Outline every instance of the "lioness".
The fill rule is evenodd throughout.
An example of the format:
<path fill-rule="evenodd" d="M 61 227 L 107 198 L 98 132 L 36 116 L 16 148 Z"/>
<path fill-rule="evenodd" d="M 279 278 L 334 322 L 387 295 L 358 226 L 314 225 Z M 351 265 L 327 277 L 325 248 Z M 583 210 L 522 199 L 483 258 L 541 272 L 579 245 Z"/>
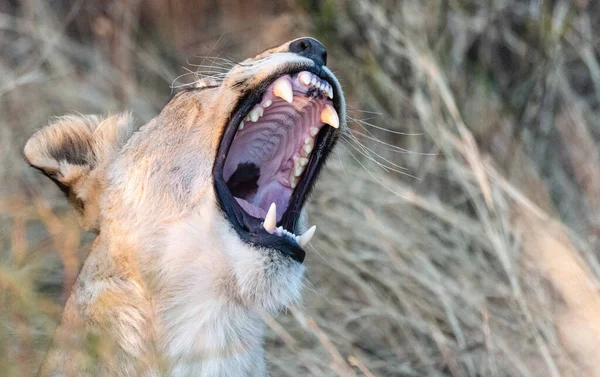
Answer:
<path fill-rule="evenodd" d="M 65 308 L 60 326 L 40 371 L 40 376 L 267 376 L 263 349 L 264 313 L 272 315 L 299 298 L 302 283 L 304 252 L 316 229 L 306 227 L 303 206 L 326 159 L 345 126 L 345 104 L 341 86 L 326 65 L 327 53 L 322 44 L 313 38 L 299 38 L 235 65 L 221 80 L 205 80 L 175 95 L 156 118 L 138 129 L 127 114 L 102 119 L 97 116 L 65 116 L 36 132 L 28 141 L 23 152 L 32 166 L 42 171 L 61 188 L 78 211 L 84 228 L 97 233 L 91 253 L 84 263 Z"/>

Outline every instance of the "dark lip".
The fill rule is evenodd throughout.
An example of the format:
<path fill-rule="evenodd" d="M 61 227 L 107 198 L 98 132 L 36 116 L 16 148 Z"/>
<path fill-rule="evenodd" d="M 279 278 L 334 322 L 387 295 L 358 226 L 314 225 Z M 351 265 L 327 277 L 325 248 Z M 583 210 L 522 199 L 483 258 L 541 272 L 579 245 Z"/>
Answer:
<path fill-rule="evenodd" d="M 239 124 L 256 103 L 261 100 L 266 88 L 279 77 L 288 74 L 293 75 L 303 71 L 308 71 L 331 83 L 331 76 L 324 71 L 321 66 L 303 67 L 294 66 L 279 70 L 265 80 L 254 89 L 244 94 L 234 109 L 221 136 L 213 168 L 213 177 L 215 192 L 219 205 L 242 240 L 255 246 L 275 249 L 302 264 L 305 257 L 305 252 L 295 241 L 268 233 L 261 225 L 264 220 L 249 215 L 241 208 L 231 193 L 222 175 L 224 164 Z M 296 234 L 299 215 L 330 152 L 339 137 L 339 130 L 325 125 L 315 139 L 315 147 L 305 171 L 293 192 L 286 210 L 277 225 L 282 227 Z M 334 92 L 333 105 L 339 115 L 341 93 L 332 85 Z"/>

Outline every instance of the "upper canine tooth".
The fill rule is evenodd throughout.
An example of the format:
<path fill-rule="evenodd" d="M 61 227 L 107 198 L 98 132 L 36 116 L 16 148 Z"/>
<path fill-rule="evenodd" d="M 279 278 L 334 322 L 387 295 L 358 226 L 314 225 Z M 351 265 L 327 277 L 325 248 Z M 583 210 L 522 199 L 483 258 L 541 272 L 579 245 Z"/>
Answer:
<path fill-rule="evenodd" d="M 289 103 L 293 103 L 293 91 L 291 82 L 289 81 L 287 77 L 282 77 L 277 79 L 273 87 L 273 91 L 274 95 L 283 99 Z"/>
<path fill-rule="evenodd" d="M 275 203 L 272 203 L 268 211 L 263 223 L 263 226 L 267 232 L 272 233 L 275 231 L 276 227 L 277 214 L 276 213 L 276 207 Z"/>
<path fill-rule="evenodd" d="M 311 74 L 307 72 L 301 72 L 298 77 L 300 82 L 305 85 L 309 85 L 311 82 L 311 78 L 312 80 Z"/>
<path fill-rule="evenodd" d="M 326 104 L 320 116 L 321 121 L 326 124 L 327 124 L 335 128 L 339 128 L 339 118 L 337 113 L 333 106 L 329 104 Z"/>
<path fill-rule="evenodd" d="M 310 135 L 314 137 L 314 136 L 318 134 L 319 130 L 318 128 L 314 127 L 313 126 L 310 130 Z"/>
<path fill-rule="evenodd" d="M 305 248 L 309 243 L 313 237 L 315 233 L 316 229 L 316 225 L 314 225 L 310 228 L 303 234 L 299 237 L 299 243 L 302 248 Z"/>

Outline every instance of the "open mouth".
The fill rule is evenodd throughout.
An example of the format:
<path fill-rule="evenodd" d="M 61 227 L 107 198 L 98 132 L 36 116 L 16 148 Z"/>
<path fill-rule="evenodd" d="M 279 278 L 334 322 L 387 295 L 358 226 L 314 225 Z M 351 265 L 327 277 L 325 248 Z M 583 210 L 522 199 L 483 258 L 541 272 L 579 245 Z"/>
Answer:
<path fill-rule="evenodd" d="M 255 245 L 276 249 L 302 263 L 305 255 L 303 250 L 309 243 L 315 231 L 314 225 L 303 234 L 297 234 L 298 219 L 305 201 L 328 154 L 338 137 L 340 122 L 338 114 L 341 95 L 327 73 L 317 67 L 309 71 L 292 72 L 278 75 L 264 82 L 242 99 L 223 134 L 213 171 L 217 196 L 221 207 L 242 239 Z"/>

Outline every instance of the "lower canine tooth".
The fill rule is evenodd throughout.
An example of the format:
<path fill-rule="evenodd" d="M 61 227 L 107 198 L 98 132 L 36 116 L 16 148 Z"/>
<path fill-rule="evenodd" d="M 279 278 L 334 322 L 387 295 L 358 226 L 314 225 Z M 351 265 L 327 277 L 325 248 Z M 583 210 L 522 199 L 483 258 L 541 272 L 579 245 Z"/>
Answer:
<path fill-rule="evenodd" d="M 320 116 L 320 118 L 322 122 L 331 126 L 335 128 L 339 128 L 339 118 L 337 113 L 333 106 L 329 105 L 331 104 L 326 104 Z"/>
<path fill-rule="evenodd" d="M 302 248 L 305 248 L 309 243 L 313 237 L 315 233 L 316 229 L 316 225 L 314 225 L 310 228 L 303 234 L 299 237 L 299 242 L 298 242 Z"/>
<path fill-rule="evenodd" d="M 293 103 L 293 91 L 291 83 L 287 77 L 281 77 L 275 81 L 273 88 L 273 93 L 274 95 L 283 99 L 289 103 Z"/>
<path fill-rule="evenodd" d="M 276 207 L 275 203 L 272 203 L 266 215 L 265 219 L 263 223 L 263 226 L 267 232 L 272 233 L 275 231 L 276 227 L 277 216 L 276 211 Z"/>

